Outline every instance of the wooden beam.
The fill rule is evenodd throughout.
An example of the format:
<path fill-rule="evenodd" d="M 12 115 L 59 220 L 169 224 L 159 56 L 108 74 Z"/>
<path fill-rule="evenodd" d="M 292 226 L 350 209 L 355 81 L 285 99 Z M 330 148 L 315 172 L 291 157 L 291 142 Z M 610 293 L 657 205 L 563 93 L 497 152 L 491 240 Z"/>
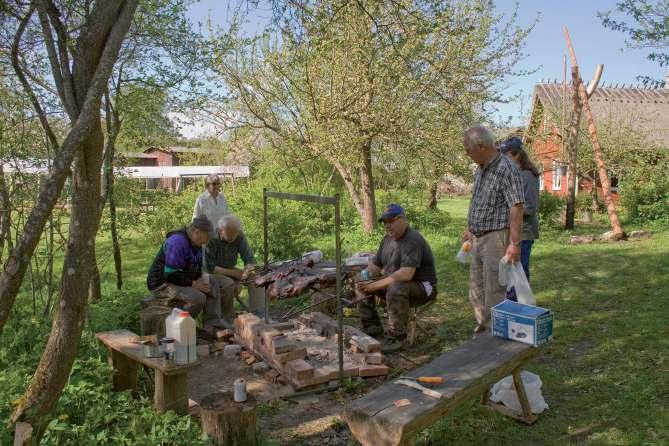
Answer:
<path fill-rule="evenodd" d="M 604 193 L 607 210 L 615 238 L 619 240 L 625 238 L 625 234 L 622 229 L 611 193 L 610 182 L 606 166 L 602 149 L 598 138 L 597 131 L 592 111 L 590 106 L 587 92 L 585 87 L 579 78 L 578 89 L 583 109 L 585 113 L 588 124 L 588 129 L 592 143 L 594 153 L 601 184 Z M 565 25 L 564 32 L 573 66 L 578 67 L 575 51 L 572 45 L 567 27 Z"/>

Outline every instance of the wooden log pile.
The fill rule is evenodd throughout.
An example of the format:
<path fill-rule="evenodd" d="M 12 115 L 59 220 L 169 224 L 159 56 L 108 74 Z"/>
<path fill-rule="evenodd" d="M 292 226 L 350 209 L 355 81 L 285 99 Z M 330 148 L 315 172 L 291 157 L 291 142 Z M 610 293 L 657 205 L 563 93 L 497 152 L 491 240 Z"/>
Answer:
<path fill-rule="evenodd" d="M 235 322 L 236 333 L 235 341 L 260 358 L 282 375 L 296 389 L 326 383 L 339 377 L 336 321 L 319 311 L 302 315 L 290 325 L 269 325 L 253 314 L 247 313 L 238 316 Z M 344 326 L 344 377 L 357 376 L 366 377 L 385 376 L 390 370 L 383 362 L 380 342 L 353 327 Z"/>

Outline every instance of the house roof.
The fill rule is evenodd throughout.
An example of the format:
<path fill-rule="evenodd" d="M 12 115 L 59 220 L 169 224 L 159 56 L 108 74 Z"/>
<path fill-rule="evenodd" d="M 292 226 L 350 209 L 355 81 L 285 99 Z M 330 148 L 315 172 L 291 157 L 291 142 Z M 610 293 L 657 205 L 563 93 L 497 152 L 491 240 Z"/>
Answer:
<path fill-rule="evenodd" d="M 219 151 L 215 149 L 199 148 L 194 148 L 175 146 L 176 147 L 171 147 L 150 147 L 143 151 L 146 153 L 152 151 L 158 150 L 169 153 L 183 153 L 206 154 L 215 154 Z"/>
<path fill-rule="evenodd" d="M 669 88 L 651 89 L 611 86 L 599 86 L 589 99 L 596 123 L 600 119 L 618 120 L 625 122 L 641 130 L 648 136 L 649 140 L 663 147 L 669 148 Z M 551 110 L 555 117 L 561 116 L 563 100 L 563 84 L 555 82 L 535 84 L 532 109 L 528 130 L 535 120 L 539 103 L 544 109 Z M 572 108 L 571 99 L 571 89 L 567 86 L 566 98 L 567 122 Z"/>
<path fill-rule="evenodd" d="M 145 153 L 141 152 L 120 152 L 119 155 L 128 158 L 137 158 L 156 159 L 158 156 L 154 154 Z"/>

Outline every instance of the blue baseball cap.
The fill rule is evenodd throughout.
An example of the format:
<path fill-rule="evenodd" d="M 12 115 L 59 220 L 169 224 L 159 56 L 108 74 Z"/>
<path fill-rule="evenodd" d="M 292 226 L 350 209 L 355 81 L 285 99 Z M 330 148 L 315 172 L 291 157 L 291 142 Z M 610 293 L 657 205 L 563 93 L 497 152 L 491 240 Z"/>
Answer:
<path fill-rule="evenodd" d="M 509 138 L 504 142 L 500 146 L 500 152 L 505 153 L 512 150 L 517 151 L 523 149 L 523 144 L 521 138 L 516 136 Z"/>
<path fill-rule="evenodd" d="M 378 221 L 383 222 L 384 220 L 405 214 L 404 209 L 399 205 L 395 203 L 391 203 L 386 206 L 383 212 Z"/>

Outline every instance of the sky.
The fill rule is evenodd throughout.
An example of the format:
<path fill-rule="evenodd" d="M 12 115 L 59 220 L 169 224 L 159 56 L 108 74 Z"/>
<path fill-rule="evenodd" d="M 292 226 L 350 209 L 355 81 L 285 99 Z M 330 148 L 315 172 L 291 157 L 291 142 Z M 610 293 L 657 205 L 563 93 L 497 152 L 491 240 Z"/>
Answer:
<path fill-rule="evenodd" d="M 538 20 L 535 27 L 526 40 L 524 51 L 526 56 L 517 66 L 517 70 L 536 70 L 533 74 L 511 78 L 505 84 L 504 94 L 508 97 L 522 96 L 519 100 L 504 104 L 494 104 L 498 110 L 495 116 L 497 121 L 510 119 L 511 125 L 524 125 L 531 106 L 531 96 L 534 85 L 542 79 L 563 79 L 563 55 L 567 56 L 567 76 L 570 76 L 569 59 L 562 27 L 567 25 L 584 81 L 591 79 L 597 64 L 605 64 L 602 79 L 606 84 L 637 84 L 636 76 L 645 75 L 660 79 L 665 77 L 666 71 L 657 64 L 646 59 L 649 50 L 626 48 L 624 33 L 604 28 L 597 16 L 598 11 L 615 10 L 616 0 L 499 0 L 495 0 L 495 8 L 501 13 L 509 17 L 519 3 L 517 25 L 527 27 Z M 194 22 L 208 23 L 209 18 L 214 25 L 225 26 L 230 16 L 227 0 L 202 0 L 190 7 L 190 19 Z M 266 7 L 253 14 L 260 28 L 271 19 L 271 11 Z M 207 131 L 208 126 L 182 128 L 183 136 L 194 136 Z"/>

